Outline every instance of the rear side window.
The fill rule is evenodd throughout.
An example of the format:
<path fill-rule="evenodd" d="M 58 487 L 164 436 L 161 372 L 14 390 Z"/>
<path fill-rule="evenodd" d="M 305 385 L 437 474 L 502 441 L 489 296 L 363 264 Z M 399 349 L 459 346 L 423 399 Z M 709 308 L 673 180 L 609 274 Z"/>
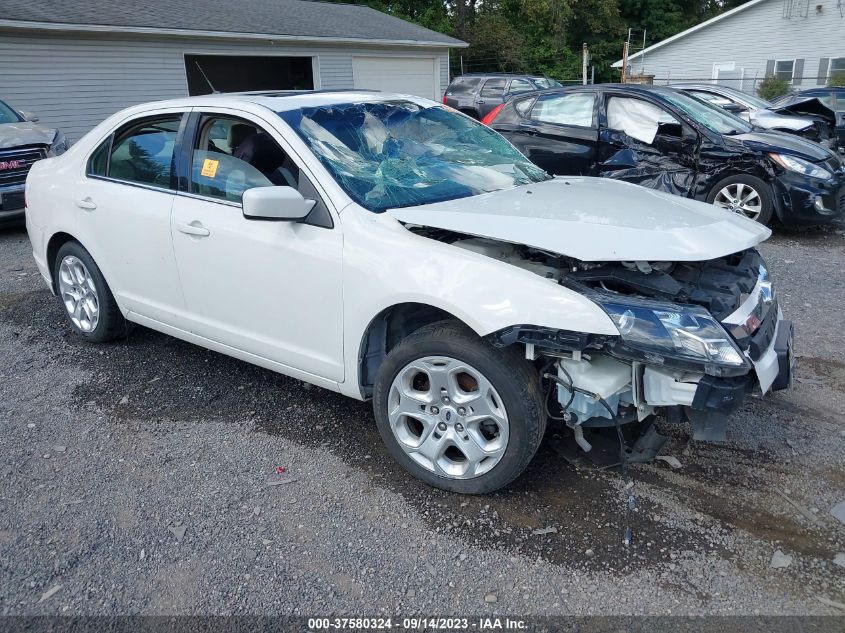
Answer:
<path fill-rule="evenodd" d="M 88 175 L 105 176 L 113 179 L 158 187 L 175 189 L 174 151 L 182 114 L 174 114 L 165 116 L 134 121 L 116 132 L 95 150 L 89 161 Z"/>
<path fill-rule="evenodd" d="M 509 89 L 509 93 L 517 93 L 530 91 L 535 90 L 534 86 L 528 81 L 523 79 L 513 79 L 510 84 Z"/>
<path fill-rule="evenodd" d="M 704 100 L 714 105 L 721 107 L 730 105 L 733 103 L 730 99 L 710 92 L 702 91 L 690 91 L 691 95 Z"/>
<path fill-rule="evenodd" d="M 471 94 L 477 89 L 481 82 L 481 78 L 456 78 L 447 89 L 447 94 Z"/>
<path fill-rule="evenodd" d="M 540 96 L 531 112 L 531 118 L 541 122 L 562 125 L 570 125 L 584 127 L 592 127 L 594 118 L 595 93 L 571 93 L 562 95 L 553 94 Z"/>
<path fill-rule="evenodd" d="M 495 97 L 503 95 L 506 83 L 506 79 L 493 78 L 495 79 L 488 79 L 485 83 L 482 89 L 481 94 L 482 97 Z"/>

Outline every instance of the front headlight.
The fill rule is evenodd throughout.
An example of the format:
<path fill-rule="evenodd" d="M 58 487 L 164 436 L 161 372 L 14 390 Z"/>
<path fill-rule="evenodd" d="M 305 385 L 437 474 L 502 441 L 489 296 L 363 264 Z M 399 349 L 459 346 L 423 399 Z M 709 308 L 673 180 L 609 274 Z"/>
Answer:
<path fill-rule="evenodd" d="M 643 354 L 647 360 L 661 362 L 660 357 L 707 366 L 706 373 L 720 373 L 720 368 L 741 368 L 747 366 L 747 361 L 720 323 L 713 318 L 708 311 L 701 307 L 666 305 L 650 306 L 634 301 L 622 303 L 609 298 L 598 302 L 615 323 L 626 346 Z"/>
<path fill-rule="evenodd" d="M 830 171 L 820 166 L 796 157 L 777 153 L 770 153 L 769 156 L 777 163 L 785 169 L 807 176 L 822 179 L 832 179 L 833 175 Z"/>
<path fill-rule="evenodd" d="M 68 149 L 69 145 L 65 135 L 61 131 L 57 131 L 55 136 L 49 148 L 49 154 L 52 156 L 58 156 L 64 153 Z"/>

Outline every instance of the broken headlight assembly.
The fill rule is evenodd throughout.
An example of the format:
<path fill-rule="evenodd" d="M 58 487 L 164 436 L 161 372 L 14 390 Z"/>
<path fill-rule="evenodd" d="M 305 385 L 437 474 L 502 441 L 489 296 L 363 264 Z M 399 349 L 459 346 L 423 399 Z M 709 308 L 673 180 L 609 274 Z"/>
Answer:
<path fill-rule="evenodd" d="M 621 340 L 611 344 L 609 351 L 614 355 L 651 364 L 675 366 L 684 369 L 694 369 L 715 376 L 726 376 L 744 374 L 751 365 L 722 326 L 706 309 L 696 306 L 684 306 L 643 302 L 628 298 L 623 301 L 609 297 L 595 297 L 597 302 L 611 318 L 619 331 Z"/>

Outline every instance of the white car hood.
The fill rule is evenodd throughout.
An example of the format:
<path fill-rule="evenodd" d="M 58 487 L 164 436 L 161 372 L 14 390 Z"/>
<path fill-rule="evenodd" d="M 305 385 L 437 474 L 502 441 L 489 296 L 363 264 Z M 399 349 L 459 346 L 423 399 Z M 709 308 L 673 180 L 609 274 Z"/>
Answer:
<path fill-rule="evenodd" d="M 772 235 L 770 230 L 756 222 L 714 206 L 610 179 L 561 177 L 531 185 L 439 203 L 393 209 L 386 211 L 402 223 L 436 228 L 528 246 L 585 261 L 700 261 L 717 258 L 755 246 Z"/>

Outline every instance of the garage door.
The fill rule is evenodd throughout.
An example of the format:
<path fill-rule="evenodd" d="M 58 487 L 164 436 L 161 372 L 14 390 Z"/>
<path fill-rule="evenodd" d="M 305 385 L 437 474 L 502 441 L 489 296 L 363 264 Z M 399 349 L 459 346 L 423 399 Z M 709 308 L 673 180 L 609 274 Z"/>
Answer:
<path fill-rule="evenodd" d="M 365 57 L 353 57 L 353 79 L 355 88 L 379 90 L 391 92 L 410 94 L 436 100 L 440 97 L 439 81 L 438 76 L 439 70 L 436 58 L 411 58 Z"/>

